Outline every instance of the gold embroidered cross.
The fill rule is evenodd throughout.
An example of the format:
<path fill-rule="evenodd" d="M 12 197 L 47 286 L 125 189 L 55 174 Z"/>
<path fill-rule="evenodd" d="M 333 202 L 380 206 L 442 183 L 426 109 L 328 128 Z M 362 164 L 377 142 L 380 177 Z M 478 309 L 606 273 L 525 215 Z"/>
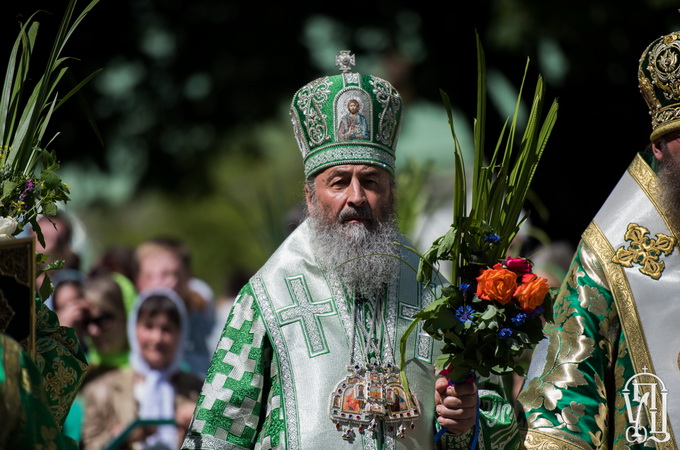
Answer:
<path fill-rule="evenodd" d="M 634 223 L 629 223 L 624 239 L 631 242 L 629 248 L 620 247 L 611 261 L 625 267 L 633 267 L 633 264 L 641 265 L 640 272 L 656 280 L 660 278 L 665 267 L 665 263 L 659 260 L 662 254 L 669 255 L 671 254 L 676 243 L 676 238 L 659 233 L 656 235 L 656 239 L 649 238 L 649 229 Z"/>

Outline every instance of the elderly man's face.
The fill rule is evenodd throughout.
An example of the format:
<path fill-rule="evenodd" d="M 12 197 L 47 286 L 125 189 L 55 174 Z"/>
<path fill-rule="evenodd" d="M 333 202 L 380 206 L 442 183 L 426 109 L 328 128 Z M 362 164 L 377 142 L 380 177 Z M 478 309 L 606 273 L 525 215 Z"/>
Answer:
<path fill-rule="evenodd" d="M 390 175 L 382 169 L 368 165 L 344 165 L 329 168 L 317 175 L 314 181 L 316 193 L 314 197 L 307 187 L 306 191 L 307 206 L 311 215 L 339 225 L 362 225 L 371 230 L 392 212 L 394 203 Z"/>

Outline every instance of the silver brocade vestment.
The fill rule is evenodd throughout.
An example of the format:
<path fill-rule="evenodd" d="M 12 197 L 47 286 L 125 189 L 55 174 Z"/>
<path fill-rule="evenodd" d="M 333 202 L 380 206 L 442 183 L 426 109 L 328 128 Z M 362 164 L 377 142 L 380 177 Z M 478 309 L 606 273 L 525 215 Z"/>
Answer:
<path fill-rule="evenodd" d="M 406 372 L 411 389 L 421 402 L 421 412 L 413 430 L 409 429 L 405 438 L 396 438 L 395 431 L 382 427 L 375 441 L 369 433 L 357 434 L 354 442 L 344 440 L 329 417 L 329 399 L 335 385 L 347 375 L 351 354 L 350 344 L 354 325 L 352 307 L 337 279 L 322 272 L 315 261 L 308 222 L 304 222 L 293 232 L 243 290 L 238 302 L 250 310 L 262 313 L 260 321 L 250 316 L 255 336 L 253 346 L 260 340 L 271 342 L 272 355 L 262 360 L 262 375 L 253 376 L 251 385 L 268 386 L 273 383 L 268 398 L 264 398 L 261 387 L 257 406 L 247 397 L 242 403 L 250 406 L 240 407 L 233 401 L 228 379 L 238 370 L 239 376 L 261 363 L 223 363 L 248 353 L 247 349 L 233 350 L 232 331 L 249 322 L 237 309 L 226 325 L 184 445 L 188 448 L 241 448 L 251 446 L 258 448 L 317 449 L 377 449 L 382 440 L 386 449 L 407 449 L 434 448 L 435 425 L 433 360 L 436 356 L 432 338 L 421 330 L 412 333 L 406 346 Z M 415 271 L 418 266 L 418 256 L 403 249 L 399 276 L 390 284 L 383 312 L 385 318 L 382 359 L 400 361 L 399 343 L 401 337 L 412 322 L 412 315 L 434 299 L 431 293 L 415 281 Z M 269 426 L 278 420 L 281 426 Z"/>

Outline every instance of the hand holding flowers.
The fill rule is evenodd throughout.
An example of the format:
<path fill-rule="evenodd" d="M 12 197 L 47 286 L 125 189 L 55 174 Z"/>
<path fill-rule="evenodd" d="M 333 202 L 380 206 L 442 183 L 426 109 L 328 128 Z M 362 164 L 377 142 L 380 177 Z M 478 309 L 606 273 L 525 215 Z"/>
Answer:
<path fill-rule="evenodd" d="M 435 384 L 435 402 L 438 423 L 450 432 L 460 434 L 466 432 L 475 425 L 477 405 L 477 386 L 473 383 L 466 383 L 451 385 L 443 378 L 438 378 Z"/>

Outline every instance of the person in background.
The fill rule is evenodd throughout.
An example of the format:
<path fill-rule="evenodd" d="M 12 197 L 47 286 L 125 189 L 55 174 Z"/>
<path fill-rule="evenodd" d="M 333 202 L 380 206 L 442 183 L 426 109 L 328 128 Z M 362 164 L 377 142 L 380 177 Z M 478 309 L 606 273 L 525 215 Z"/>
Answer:
<path fill-rule="evenodd" d="M 44 239 L 45 245 L 40 244 L 36 236 L 36 251 L 47 255 L 47 259 L 45 263 L 38 266 L 38 270 L 46 266 L 46 265 L 55 261 L 63 261 L 63 266 L 62 270 L 81 270 L 81 260 L 80 256 L 74 249 L 72 245 L 73 229 L 71 221 L 64 213 L 60 212 L 56 215 L 52 216 L 41 216 L 37 222 Z M 36 287 L 40 288 L 45 278 L 45 273 L 40 273 L 36 280 Z"/>
<path fill-rule="evenodd" d="M 164 237 L 156 237 L 148 240 L 139 245 L 136 250 L 136 267 L 135 284 L 139 292 L 158 287 L 172 289 L 184 300 L 190 323 L 190 331 L 185 361 L 190 371 L 200 377 L 205 377 L 209 365 L 213 347 L 210 341 L 210 334 L 215 323 L 214 306 L 214 300 L 211 289 L 206 289 L 206 285 L 192 276 L 190 251 L 184 242 L 177 239 Z"/>
<path fill-rule="evenodd" d="M 119 286 L 111 276 L 102 275 L 85 281 L 84 287 L 84 296 L 89 306 L 90 316 L 87 326 L 87 330 L 89 342 L 88 349 L 88 360 L 91 366 L 86 378 L 86 383 L 90 382 L 107 371 L 128 366 L 129 346 L 128 339 L 125 332 L 126 327 L 127 313 L 123 301 L 122 292 Z"/>
<path fill-rule="evenodd" d="M 178 447 L 184 431 L 188 425 L 203 380 L 180 369 L 189 329 L 189 325 L 184 301 L 171 289 L 159 288 L 141 292 L 127 324 L 127 333 L 131 346 L 130 367 L 109 372 L 88 384 L 83 390 L 86 408 L 86 419 L 83 431 L 84 449 L 98 449 L 117 438 L 121 439 L 119 448 L 130 448 L 134 444 L 137 448 L 174 449 Z M 167 419 L 176 423 L 165 425 L 135 427 L 126 437 L 120 434 L 137 419 L 146 420 L 160 420 Z"/>
<path fill-rule="evenodd" d="M 88 304 L 84 297 L 82 277 L 81 272 L 69 271 L 68 275 L 60 273 L 60 277 L 54 280 L 55 288 L 49 300 L 49 305 L 57 314 L 61 326 L 69 327 L 74 329 L 80 341 L 81 346 L 87 351 L 86 339 L 87 331 L 87 326 L 89 319 L 89 309 Z"/>
<path fill-rule="evenodd" d="M 110 275 L 118 284 L 122 292 L 125 308 L 128 313 L 131 312 L 138 293 L 133 281 L 135 272 L 135 253 L 134 248 L 122 245 L 117 245 L 109 248 L 91 265 L 87 274 L 90 279 L 102 275 Z"/>

